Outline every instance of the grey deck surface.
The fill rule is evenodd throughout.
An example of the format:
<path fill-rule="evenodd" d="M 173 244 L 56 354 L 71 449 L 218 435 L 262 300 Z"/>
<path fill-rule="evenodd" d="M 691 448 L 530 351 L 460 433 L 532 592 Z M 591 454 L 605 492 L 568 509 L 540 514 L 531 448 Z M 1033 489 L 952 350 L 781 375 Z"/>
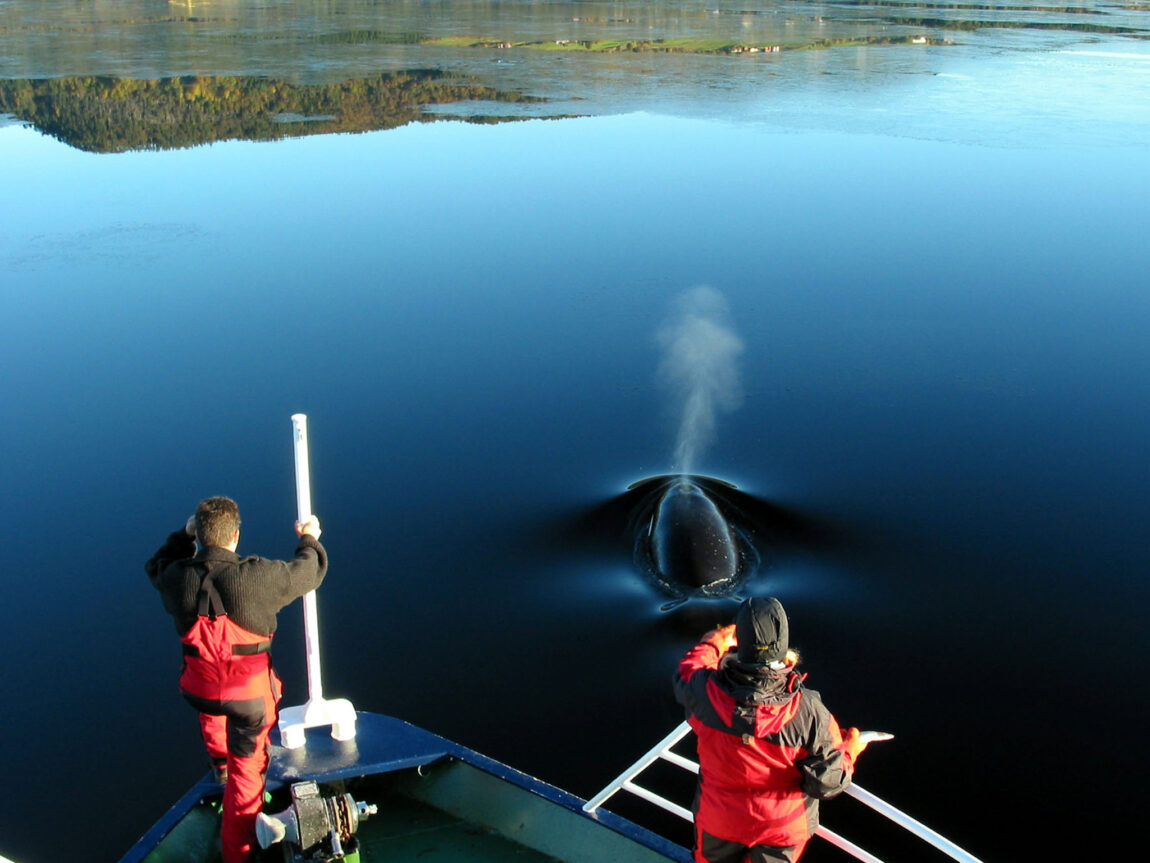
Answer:
<path fill-rule="evenodd" d="M 502 861 L 519 861 L 523 863 L 553 863 L 554 859 L 432 807 L 407 798 L 394 798 L 386 802 L 386 807 L 362 826 L 360 832 L 361 860 L 365 863 L 376 861 L 392 861 L 396 863 L 444 863 L 460 861 L 483 863 Z"/>

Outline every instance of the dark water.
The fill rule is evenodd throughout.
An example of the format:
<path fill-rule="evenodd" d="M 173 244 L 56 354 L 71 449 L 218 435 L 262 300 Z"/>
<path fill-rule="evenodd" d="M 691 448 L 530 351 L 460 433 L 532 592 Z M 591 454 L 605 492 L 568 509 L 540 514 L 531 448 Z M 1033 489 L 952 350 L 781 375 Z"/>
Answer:
<path fill-rule="evenodd" d="M 588 797 L 679 720 L 667 683 L 677 655 L 734 605 L 697 600 L 675 609 L 637 571 L 619 520 L 591 518 L 635 481 L 673 471 L 682 406 L 658 371 L 666 350 L 658 335 L 684 291 L 707 284 L 728 303 L 739 399 L 722 403 L 693 467 L 821 527 L 817 541 L 768 545 L 748 592 L 782 598 L 813 684 L 844 722 L 897 734 L 863 756 L 859 781 L 989 861 L 1057 858 L 1067 845 L 1114 857 L 1144 798 L 1140 720 L 1147 718 L 1146 549 L 1150 367 L 1147 243 L 1150 64 L 1144 10 L 1119 4 L 942 12 L 928 7 L 756 4 L 738 19 L 688 4 L 307 4 L 0 2 L 0 73 L 12 80 L 82 76 L 254 75 L 315 85 L 420 67 L 469 74 L 484 86 L 552 100 L 493 113 L 588 114 L 501 124 L 415 123 L 383 131 L 104 154 L 85 151 L 15 122 L 0 126 L 0 355 L 4 409 L 2 679 L 8 791 L 0 811 L 0 853 L 23 861 L 114 860 L 206 769 L 193 714 L 177 697 L 178 646 L 141 564 L 204 495 L 232 494 L 244 510 L 243 552 L 287 556 L 295 510 L 289 414 L 310 414 L 314 500 L 334 566 L 319 596 L 327 695 L 416 722 Z M 751 32 L 765 41 L 797 31 L 928 33 L 933 44 L 875 42 L 751 57 L 714 54 L 546 55 L 365 38 L 317 48 L 316 33 L 379 32 L 559 39 L 591 10 L 604 34 Z M 277 659 L 293 705 L 306 697 L 298 605 L 282 613 Z M 872 832 L 843 801 L 825 809 L 826 824 L 864 841 Z M 840 859 L 816 845 L 811 861 Z"/>

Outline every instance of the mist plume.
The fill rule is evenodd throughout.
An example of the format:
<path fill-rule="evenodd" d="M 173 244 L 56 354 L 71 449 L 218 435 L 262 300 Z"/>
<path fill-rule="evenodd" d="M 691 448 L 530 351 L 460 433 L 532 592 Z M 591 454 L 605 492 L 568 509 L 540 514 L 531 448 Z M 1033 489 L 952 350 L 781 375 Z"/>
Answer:
<path fill-rule="evenodd" d="M 675 396 L 679 426 L 674 455 L 675 465 L 680 473 L 692 473 L 699 457 L 714 438 L 718 415 L 738 408 L 742 400 L 737 361 L 745 346 L 730 324 L 728 304 L 720 292 L 708 286 L 699 286 L 686 292 L 678 298 L 673 312 L 658 332 L 658 340 L 663 352 L 659 370 L 661 378 Z"/>

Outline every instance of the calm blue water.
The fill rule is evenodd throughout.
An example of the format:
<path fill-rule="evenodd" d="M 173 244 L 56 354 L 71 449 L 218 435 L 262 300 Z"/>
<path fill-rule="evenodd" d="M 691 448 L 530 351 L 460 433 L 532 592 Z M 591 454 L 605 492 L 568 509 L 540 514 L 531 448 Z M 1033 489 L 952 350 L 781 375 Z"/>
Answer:
<path fill-rule="evenodd" d="M 673 613 L 634 569 L 623 533 L 588 536 L 573 525 L 636 480 L 670 471 L 681 407 L 659 377 L 659 331 L 683 291 L 706 284 L 725 296 L 738 337 L 741 402 L 723 412 L 696 468 L 834 528 L 835 542 L 776 554 L 748 590 L 782 598 L 813 684 L 843 721 L 897 734 L 864 755 L 859 781 L 990 861 L 1051 858 L 1067 845 L 1114 857 L 1149 763 L 1137 744 L 1150 646 L 1145 631 L 1150 415 L 1150 255 L 1144 237 L 1150 218 L 1150 55 L 1143 42 L 1110 35 L 993 33 L 941 49 L 894 46 L 851 49 L 851 61 L 797 60 L 765 82 L 732 75 L 726 98 L 642 82 L 594 94 L 592 116 L 484 126 L 442 122 L 380 132 L 109 155 L 83 153 L 18 123 L 0 126 L 0 391 L 4 432 L 0 636 L 8 793 L 0 815 L 0 853 L 22 861 L 117 858 L 206 768 L 192 714 L 175 693 L 179 649 L 141 564 L 206 494 L 231 494 L 245 512 L 241 552 L 289 555 L 294 506 L 289 414 L 310 414 L 313 496 L 334 568 L 319 596 L 328 695 L 423 724 L 587 797 L 678 721 L 667 681 L 677 655 L 734 605 L 695 602 Z M 278 659 L 292 705 L 305 699 L 298 605 L 282 613 Z M 719 57 L 684 66 L 710 82 Z M 811 861 L 838 859 L 816 846 Z"/>

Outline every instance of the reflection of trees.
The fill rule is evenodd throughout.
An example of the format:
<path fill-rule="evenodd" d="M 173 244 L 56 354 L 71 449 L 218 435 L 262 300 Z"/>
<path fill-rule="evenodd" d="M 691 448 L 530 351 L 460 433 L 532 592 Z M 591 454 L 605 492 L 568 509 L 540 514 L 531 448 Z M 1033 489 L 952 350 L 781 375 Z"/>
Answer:
<path fill-rule="evenodd" d="M 325 133 L 364 131 L 391 128 L 420 120 L 435 119 L 424 114 L 420 106 L 474 100 L 518 102 L 539 100 L 478 85 L 466 79 L 434 70 L 414 70 L 328 85 L 296 85 L 280 80 L 243 77 L 188 77 L 141 80 L 100 77 L 0 80 L 0 112 L 10 113 L 71 146 L 94 152 L 118 152 L 142 149 L 172 149 L 231 139 L 260 140 Z"/>

